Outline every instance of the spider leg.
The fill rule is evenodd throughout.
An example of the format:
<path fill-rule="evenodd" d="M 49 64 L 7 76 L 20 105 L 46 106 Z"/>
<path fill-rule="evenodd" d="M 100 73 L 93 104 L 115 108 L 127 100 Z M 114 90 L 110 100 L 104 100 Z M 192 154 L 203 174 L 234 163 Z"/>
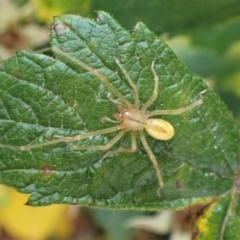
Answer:
<path fill-rule="evenodd" d="M 91 149 L 105 151 L 112 147 L 112 146 L 122 138 L 125 133 L 125 131 L 120 131 L 118 134 L 105 145 L 98 145 L 86 146 L 82 146 L 72 145 L 72 147 L 74 150 L 87 149 Z"/>
<path fill-rule="evenodd" d="M 107 96 L 110 101 L 116 105 L 124 105 L 122 103 L 112 98 L 111 92 L 110 94 L 109 92 Z"/>
<path fill-rule="evenodd" d="M 108 151 L 101 159 L 102 160 L 106 159 L 109 155 L 115 155 L 113 154 L 121 152 L 124 153 L 131 153 L 136 152 L 137 148 L 136 136 L 136 132 L 132 131 L 131 134 L 131 148 L 123 148 L 121 147 L 117 149 L 112 151 Z"/>
<path fill-rule="evenodd" d="M 117 58 L 115 58 L 115 60 L 117 64 L 121 70 L 124 74 L 133 90 L 135 97 L 135 105 L 134 103 L 135 108 L 139 109 L 138 108 L 139 100 L 139 96 L 138 89 L 136 85 L 132 80 L 129 75 L 126 69 L 122 66 Z"/>
<path fill-rule="evenodd" d="M 169 110 L 157 110 L 149 112 L 146 114 L 148 117 L 158 115 L 178 115 L 183 113 L 191 109 L 196 107 L 197 106 L 202 104 L 204 100 L 200 99 L 199 100 L 185 107 L 177 109 Z"/>
<path fill-rule="evenodd" d="M 106 85 L 109 90 L 115 95 L 120 98 L 122 102 L 127 103 L 128 101 L 113 85 L 109 82 L 105 75 L 104 75 L 97 70 L 91 67 L 80 60 L 70 55 L 59 49 L 55 47 L 52 47 L 52 50 L 58 54 L 66 58 L 71 60 L 73 62 L 80 66 L 86 70 L 90 72 L 100 79 L 101 82 L 105 85 Z"/>
<path fill-rule="evenodd" d="M 69 143 L 67 142 L 72 142 L 80 140 L 93 136 L 105 134 L 113 132 L 120 130 L 124 128 L 123 126 L 119 124 L 119 125 L 112 127 L 95 131 L 77 135 L 70 137 L 63 137 L 40 143 L 32 144 L 33 145 L 18 146 L 14 146 L 7 144 L 0 144 L 0 148 L 5 148 L 15 150 L 25 151 L 27 150 L 39 148 L 46 146 L 55 144 L 63 142 Z"/>
<path fill-rule="evenodd" d="M 136 152 L 137 148 L 136 136 L 136 132 L 135 131 L 131 131 L 131 148 L 123 148 L 121 147 L 115 151 L 113 152 L 118 152 L 131 153 Z"/>
<path fill-rule="evenodd" d="M 158 115 L 178 115 L 183 113 L 191 109 L 196 107 L 197 106 L 202 104 L 203 102 L 203 93 L 204 95 L 207 91 L 207 89 L 206 89 L 200 92 L 200 99 L 197 101 L 185 107 L 177 109 L 169 110 L 157 110 L 149 112 L 146 114 L 148 117 Z"/>
<path fill-rule="evenodd" d="M 148 99 L 148 100 L 143 106 L 141 110 L 146 110 L 156 99 L 158 95 L 158 88 L 159 82 L 159 78 L 154 68 L 154 64 L 155 64 L 153 60 L 151 67 L 152 73 L 153 71 L 154 79 L 154 87 L 152 96 Z"/>
<path fill-rule="evenodd" d="M 119 123 L 119 121 L 115 120 L 112 119 L 106 116 L 104 116 L 104 118 L 103 116 L 101 120 L 103 124 L 104 122 L 108 121 L 107 122 L 115 123 Z"/>
<path fill-rule="evenodd" d="M 141 140 L 143 145 L 149 156 L 149 157 L 153 164 L 157 174 L 159 184 L 160 188 L 164 187 L 164 184 L 161 172 L 157 161 L 155 156 L 149 146 L 147 142 L 144 134 L 143 131 L 139 131 L 140 137 Z"/>
<path fill-rule="evenodd" d="M 125 133 L 125 131 L 121 131 L 111 140 L 105 145 L 86 146 L 78 146 L 74 145 L 71 147 L 75 150 L 88 149 L 100 150 L 105 151 L 111 148 L 115 143 L 121 139 Z M 106 159 L 109 155 L 114 155 L 114 154 L 119 152 L 130 153 L 134 152 L 137 150 L 136 139 L 136 133 L 132 131 L 131 134 L 131 147 L 130 149 L 122 148 L 118 148 L 117 150 L 109 151 L 100 159 L 102 161 Z"/>

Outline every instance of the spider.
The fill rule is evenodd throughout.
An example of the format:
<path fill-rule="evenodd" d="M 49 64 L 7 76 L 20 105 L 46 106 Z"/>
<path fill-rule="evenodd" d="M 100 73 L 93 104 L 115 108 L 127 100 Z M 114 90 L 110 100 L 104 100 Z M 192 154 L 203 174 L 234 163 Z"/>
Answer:
<path fill-rule="evenodd" d="M 141 141 L 148 155 L 154 166 L 157 176 L 160 188 L 164 187 L 164 182 L 162 176 L 156 157 L 153 153 L 145 137 L 144 128 L 147 133 L 157 140 L 170 140 L 174 135 L 174 127 L 168 122 L 159 118 L 155 119 L 150 117 L 161 115 L 179 115 L 203 103 L 202 98 L 195 102 L 185 107 L 172 110 L 162 110 L 146 111 L 155 101 L 158 95 L 159 78 L 154 67 L 155 65 L 154 60 L 151 65 L 151 69 L 154 79 L 154 85 L 153 94 L 141 108 L 139 108 L 139 95 L 137 86 L 130 77 L 126 69 L 121 64 L 117 58 L 115 58 L 115 62 L 128 81 L 133 91 L 135 99 L 134 104 L 130 103 L 108 80 L 105 75 L 104 75 L 97 70 L 91 67 L 80 60 L 75 58 L 55 47 L 51 49 L 56 53 L 64 57 L 65 57 L 96 76 L 109 90 L 108 99 L 117 106 L 118 112 L 113 114 L 113 119 L 107 117 L 103 117 L 102 121 L 107 121 L 116 124 L 116 126 L 82 134 L 68 137 L 58 137 L 52 140 L 31 145 L 19 146 L 20 147 L 0 144 L 0 147 L 10 148 L 11 149 L 24 151 L 62 142 L 70 143 L 98 135 L 100 135 L 119 131 L 106 145 L 84 146 L 70 145 L 74 150 L 91 149 L 107 151 L 123 137 L 126 132 L 131 132 L 131 148 L 125 148 L 121 147 L 112 152 L 117 153 L 121 152 L 128 153 L 132 153 L 137 151 L 136 133 L 138 133 Z M 111 93 L 120 99 L 119 100 L 113 99 Z"/>

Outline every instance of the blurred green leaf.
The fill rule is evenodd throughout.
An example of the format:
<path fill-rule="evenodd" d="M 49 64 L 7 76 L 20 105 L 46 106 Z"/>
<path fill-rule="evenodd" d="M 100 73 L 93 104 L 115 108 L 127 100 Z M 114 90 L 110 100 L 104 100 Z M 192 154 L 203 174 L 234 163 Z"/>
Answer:
<path fill-rule="evenodd" d="M 94 0 L 92 4 L 92 9 L 94 10 L 103 9 L 108 12 L 109 12 L 127 28 L 131 28 L 137 21 L 141 21 L 145 23 L 154 31 L 158 34 L 166 32 L 171 33 L 178 33 L 182 32 L 210 26 L 234 17 L 239 16 L 240 8 L 240 0 L 214 0 L 210 1 L 206 0 L 193 1 L 185 0 L 180 1 L 176 0 L 167 1 L 163 0 L 151 0 L 147 1 L 143 0 L 134 0 L 130 1 L 126 0 Z"/>
<path fill-rule="evenodd" d="M 123 28 L 105 12 L 98 12 L 97 21 L 82 18 L 78 16 L 68 15 L 56 17 L 51 27 L 52 45 L 65 52 L 69 56 L 79 59 L 106 76 L 110 83 L 118 89 L 129 101 L 134 102 L 134 94 L 122 72 L 116 64 L 114 57 L 118 58 L 139 89 L 140 97 L 139 105 L 142 106 L 152 95 L 154 82 L 151 67 L 152 61 L 155 61 L 155 69 L 160 78 L 158 98 L 148 109 L 177 109 L 199 100 L 200 92 L 207 89 L 203 104 L 180 115 L 161 117 L 174 126 L 175 136 L 169 141 L 159 141 L 146 134 L 147 140 L 159 163 L 166 186 L 161 191 L 161 196 L 157 195 L 158 182 L 155 170 L 138 138 L 138 151 L 134 153 L 122 153 L 110 155 L 102 161 L 106 152 L 94 150 L 73 150 L 71 145 L 64 142 L 24 151 L 18 151 L 13 147 L 45 142 L 60 136 L 72 136 L 113 126 L 110 122 L 102 123 L 101 118 L 117 112 L 117 108 L 107 97 L 109 90 L 95 75 L 83 69 L 69 58 L 58 55 L 56 59 L 40 54 L 21 51 L 13 58 L 2 63 L 0 71 L 0 100 L 0 147 L 0 181 L 25 193 L 32 193 L 28 205 L 45 205 L 53 203 L 65 203 L 101 207 L 128 209 L 156 209 L 165 208 L 178 209 L 203 200 L 207 197 L 214 197 L 229 191 L 234 184 L 234 177 L 239 169 L 239 132 L 237 124 L 217 95 L 209 89 L 200 78 L 192 74 L 165 43 L 157 38 L 144 24 L 138 23 L 131 34 Z M 117 133 L 112 133 L 89 138 L 73 144 L 88 145 L 107 144 Z M 111 150 L 121 146 L 130 147 L 130 133 L 126 134 Z"/>
<path fill-rule="evenodd" d="M 232 18 L 229 15 L 229 19 L 227 19 L 223 22 L 210 27 L 208 26 L 203 29 L 198 30 L 192 32 L 193 44 L 195 44 L 202 47 L 212 51 L 216 51 L 217 53 L 221 53 L 227 50 L 231 45 L 233 43 L 240 40 L 240 33 L 239 28 L 240 22 L 240 18 L 235 18 L 231 20 L 228 20 Z"/>

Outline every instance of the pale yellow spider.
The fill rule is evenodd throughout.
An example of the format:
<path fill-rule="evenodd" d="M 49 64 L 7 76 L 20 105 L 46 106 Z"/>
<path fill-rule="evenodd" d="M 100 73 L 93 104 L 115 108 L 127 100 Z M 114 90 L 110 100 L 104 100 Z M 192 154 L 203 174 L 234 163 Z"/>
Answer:
<path fill-rule="evenodd" d="M 72 148 L 76 150 L 85 149 L 91 149 L 107 151 L 109 149 L 122 138 L 126 132 L 131 131 L 131 149 L 122 148 L 113 151 L 114 153 L 119 152 L 126 152 L 131 153 L 137 151 L 136 134 L 138 132 L 142 143 L 149 156 L 149 157 L 153 164 L 156 171 L 160 189 L 164 186 L 163 180 L 157 160 L 146 140 L 144 133 L 144 129 L 154 138 L 160 140 L 170 140 L 174 135 L 174 128 L 170 123 L 162 119 L 149 119 L 149 117 L 160 115 L 177 115 L 189 110 L 203 103 L 202 99 L 201 99 L 183 108 L 172 110 L 161 110 L 147 111 L 148 107 L 156 100 L 158 93 L 159 78 L 154 68 L 154 60 L 152 63 L 151 68 L 154 78 L 154 85 L 153 94 L 143 106 L 139 110 L 139 95 L 137 86 L 131 79 L 128 73 L 120 63 L 118 59 L 115 58 L 116 63 L 123 73 L 131 86 L 133 90 L 135 98 L 134 104 L 130 103 L 108 80 L 105 75 L 94 69 L 83 62 L 73 57 L 57 48 L 53 47 L 53 51 L 62 56 L 65 57 L 98 77 L 101 82 L 107 87 L 112 94 L 119 98 L 119 101 L 112 98 L 110 93 L 108 97 L 110 101 L 117 105 L 118 113 L 113 114 L 115 121 L 105 116 L 102 120 L 117 123 L 117 125 L 112 127 L 69 137 L 59 137 L 50 141 L 48 141 L 31 145 L 27 145 L 18 147 L 0 144 L 0 147 L 10 148 L 10 149 L 23 151 L 41 147 L 62 142 L 72 142 L 81 140 L 90 137 L 109 133 L 117 131 L 121 131 L 105 145 L 83 146 L 72 145 Z"/>

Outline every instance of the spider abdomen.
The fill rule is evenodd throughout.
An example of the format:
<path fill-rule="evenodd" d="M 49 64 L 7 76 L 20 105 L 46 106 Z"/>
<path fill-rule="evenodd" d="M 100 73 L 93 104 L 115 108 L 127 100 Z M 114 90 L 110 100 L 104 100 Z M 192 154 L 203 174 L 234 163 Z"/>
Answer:
<path fill-rule="evenodd" d="M 148 133 L 153 137 L 156 139 L 161 140 L 167 140 L 171 139 L 174 135 L 174 129 L 172 125 L 168 122 L 162 119 L 148 119 L 145 128 Z"/>

